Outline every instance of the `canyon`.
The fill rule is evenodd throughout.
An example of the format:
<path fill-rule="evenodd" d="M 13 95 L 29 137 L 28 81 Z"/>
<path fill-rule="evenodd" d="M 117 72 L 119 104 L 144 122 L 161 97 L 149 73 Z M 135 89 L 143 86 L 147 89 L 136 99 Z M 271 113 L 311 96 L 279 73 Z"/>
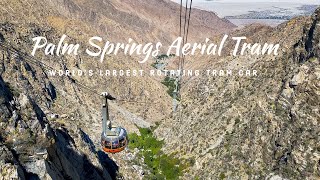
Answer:
<path fill-rule="evenodd" d="M 87 76 L 49 77 L 48 69 L 73 70 L 94 70 L 102 67 L 111 70 L 139 69 L 145 72 L 158 71 L 152 64 L 158 60 L 154 58 L 143 64 L 139 63 L 140 56 L 105 56 L 106 60 L 101 62 L 99 57 L 89 57 L 79 53 L 77 56 L 47 56 L 42 49 L 31 56 L 34 37 L 46 37 L 48 42 L 56 42 L 65 33 L 68 37 L 68 42 L 88 49 L 88 38 L 96 36 L 102 37 L 107 36 L 110 42 L 125 42 L 130 38 L 138 39 L 145 44 L 149 42 L 162 42 L 164 46 L 168 46 L 179 36 L 179 5 L 166 0 L 94 0 L 90 1 L 76 0 L 2 0 L 0 4 L 3 11 L 0 15 L 0 113 L 0 179 L 147 179 L 151 177 L 162 180 L 168 169 L 161 169 L 160 173 L 148 167 L 157 163 L 173 168 L 167 174 L 182 179 L 318 179 L 320 170 L 319 128 L 320 76 L 319 48 L 320 32 L 319 24 L 320 8 L 311 16 L 297 17 L 276 27 L 253 24 L 241 29 L 212 12 L 194 9 L 190 26 L 190 42 L 199 42 L 207 38 L 218 43 L 226 33 L 231 37 L 246 37 L 246 43 L 251 44 L 268 42 L 281 45 L 277 54 L 257 56 L 246 53 L 242 56 L 231 56 L 237 42 L 227 39 L 221 56 L 202 56 L 196 53 L 193 57 L 187 57 L 184 69 L 199 70 L 200 76 L 183 77 L 181 88 L 181 98 L 173 102 L 172 92 L 172 80 L 165 82 L 163 77 L 146 75 L 137 77 L 113 76 Z M 107 154 L 102 151 L 100 144 L 101 130 L 101 108 L 102 100 L 99 93 L 107 91 L 117 99 L 110 103 L 110 112 L 113 123 L 124 127 L 134 138 L 147 141 L 143 146 L 151 145 L 151 149 L 137 145 L 131 142 L 126 150 L 117 154 Z M 248 77 L 230 76 L 221 77 L 204 75 L 207 69 L 240 71 L 257 70 L 257 76 Z M 169 61 L 165 69 L 178 69 L 178 56 L 171 56 L 163 61 Z M 164 153 L 157 158 L 152 153 L 160 151 Z M 176 171 L 179 162 L 182 168 Z M 176 103 L 176 110 L 172 107 Z"/>

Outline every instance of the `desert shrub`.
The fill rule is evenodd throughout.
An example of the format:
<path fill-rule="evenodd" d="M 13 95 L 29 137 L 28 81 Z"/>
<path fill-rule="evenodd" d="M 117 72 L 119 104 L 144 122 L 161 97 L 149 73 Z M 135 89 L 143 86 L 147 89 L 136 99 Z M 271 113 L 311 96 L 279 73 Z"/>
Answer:
<path fill-rule="evenodd" d="M 137 148 L 140 150 L 139 154 L 144 157 L 144 163 L 148 168 L 151 173 L 144 178 L 149 179 L 176 179 L 182 175 L 183 170 L 190 166 L 191 161 L 186 163 L 181 163 L 181 159 L 174 157 L 174 155 L 168 155 L 164 153 L 161 149 L 164 143 L 164 142 L 156 139 L 153 135 L 151 129 L 143 128 L 139 129 L 141 135 L 140 136 L 135 133 L 129 134 L 129 149 Z"/>
<path fill-rule="evenodd" d="M 176 87 L 175 83 L 175 79 L 173 78 L 171 78 L 167 76 L 162 82 L 162 84 L 163 84 L 167 87 L 168 87 L 167 93 L 172 97 L 174 97 L 174 92 Z M 178 97 L 177 98 L 179 101 Z"/>

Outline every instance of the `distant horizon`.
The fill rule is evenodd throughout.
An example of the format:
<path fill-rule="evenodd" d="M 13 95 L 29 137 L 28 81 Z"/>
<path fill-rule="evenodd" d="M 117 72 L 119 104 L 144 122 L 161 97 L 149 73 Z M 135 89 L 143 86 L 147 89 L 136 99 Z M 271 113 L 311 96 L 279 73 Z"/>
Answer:
<path fill-rule="evenodd" d="M 193 0 L 193 3 L 197 3 L 202 2 L 208 3 L 212 2 L 212 3 L 216 2 L 221 3 L 270 3 L 289 3 L 306 4 L 313 4 L 317 5 L 318 3 L 320 6 L 320 1 L 318 0 L 308 0 L 304 1 L 298 0 Z M 181 1 L 179 0 L 171 0 L 179 3 Z M 185 2 L 185 0 L 182 1 Z"/>
<path fill-rule="evenodd" d="M 320 0 L 308 0 L 304 1 L 298 0 L 193 0 L 193 7 L 199 9 L 215 12 L 218 16 L 222 18 L 226 16 L 232 16 L 246 14 L 252 11 L 258 11 L 271 10 L 279 8 L 290 10 L 294 13 L 299 13 L 298 8 L 304 5 L 320 5 Z M 176 3 L 180 4 L 180 0 L 170 0 Z M 183 5 L 185 5 L 186 0 L 183 0 Z"/>

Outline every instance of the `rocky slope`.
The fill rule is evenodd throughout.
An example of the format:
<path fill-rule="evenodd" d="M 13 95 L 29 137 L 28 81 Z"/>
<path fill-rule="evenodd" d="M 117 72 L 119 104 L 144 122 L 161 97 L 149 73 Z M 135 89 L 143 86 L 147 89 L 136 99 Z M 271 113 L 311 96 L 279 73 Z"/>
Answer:
<path fill-rule="evenodd" d="M 205 66 L 215 69 L 232 69 L 235 73 L 240 69 L 258 70 L 258 77 L 212 77 L 204 76 L 192 79 L 184 88 L 181 116 L 179 111 L 172 119 L 167 119 L 157 130 L 158 137 L 163 138 L 167 143 L 165 149 L 182 157 L 194 159 L 194 166 L 184 175 L 183 179 L 320 179 L 320 151 L 319 147 L 320 99 L 320 48 L 319 44 L 320 38 L 320 9 L 318 9 L 312 17 L 302 17 L 296 18 L 275 28 L 264 27 L 257 24 L 235 32 L 234 34 L 247 36 L 250 41 L 281 43 L 281 52 L 279 56 L 257 57 L 248 55 L 244 57 L 233 58 L 227 55 L 221 59 L 211 59 Z"/>
<path fill-rule="evenodd" d="M 54 115 L 54 102 L 60 94 L 55 83 L 48 79 L 46 72 L 42 67 L 36 64 L 20 51 L 14 48 L 14 43 L 7 45 L 7 42 L 12 42 L 21 43 L 21 37 L 17 36 L 16 32 L 22 34 L 18 27 L 8 23 L 1 24 L 1 49 L 0 82 L 1 136 L 1 154 L 0 163 L 1 173 L 0 178 L 3 179 L 69 179 L 74 176 L 78 179 L 85 179 L 89 178 L 98 179 L 110 179 L 116 176 L 116 166 L 106 162 L 109 157 L 101 157 L 90 149 L 92 142 L 87 142 L 88 136 L 77 125 L 77 123 L 73 123 L 73 128 L 66 129 L 63 125 L 63 121 L 59 121 Z M 35 33 L 30 28 L 29 31 Z"/>
<path fill-rule="evenodd" d="M 44 36 L 51 42 L 57 44 L 62 34 L 68 34 L 68 42 L 84 44 L 90 36 L 101 36 L 111 41 L 122 42 L 132 38 L 140 43 L 160 41 L 165 43 L 171 41 L 178 33 L 178 5 L 168 1 L 138 1 L 96 0 L 92 1 L 74 0 L 47 0 L 43 1 L 27 0 L 5 0 L 0 2 L 1 11 L 0 16 L 0 113 L 0 179 L 92 179 L 141 178 L 141 173 L 126 161 L 127 153 L 123 153 L 109 157 L 99 150 L 99 141 L 101 130 L 100 105 L 100 97 L 92 92 L 92 88 L 97 92 L 108 91 L 120 99 L 128 101 L 142 101 L 146 103 L 131 103 L 120 101 L 111 103 L 111 112 L 116 124 L 122 125 L 130 132 L 138 131 L 136 126 L 147 127 L 159 121 L 171 113 L 171 98 L 166 92 L 166 87 L 160 83 L 159 79 L 148 77 L 129 78 L 107 77 L 90 78 L 86 77 L 48 77 L 48 69 L 80 70 L 105 67 L 109 69 L 149 69 L 153 67 L 141 66 L 137 61 L 138 57 L 130 57 L 126 56 L 110 57 L 102 65 L 98 60 L 81 55 L 76 57 L 68 56 L 55 57 L 51 56 L 45 56 L 41 51 L 34 57 L 29 56 L 33 45 L 32 38 L 39 36 Z M 203 37 L 218 33 L 228 32 L 235 26 L 230 23 L 220 19 L 212 13 L 203 11 L 195 10 L 194 32 L 199 31 Z M 200 35 L 196 33 L 190 33 L 192 38 Z M 168 16 L 160 18 L 164 11 Z M 81 82 L 86 88 L 74 82 Z M 135 10 L 145 8 L 145 12 Z M 154 5 L 161 5 L 156 9 Z"/>
<path fill-rule="evenodd" d="M 168 1 L 149 1 L 146 3 L 143 1 L 132 1 L 120 2 L 115 0 L 95 1 L 91 1 L 69 0 L 65 1 L 53 0 L 40 2 L 31 0 L 25 1 L 5 1 L 0 1 L 0 5 L 4 11 L 0 16 L 1 21 L 15 24 L 19 23 L 20 29 L 25 32 L 24 27 L 32 27 L 36 32 L 34 35 L 47 35 L 48 40 L 57 44 L 62 34 L 67 34 L 72 42 L 87 44 L 88 37 L 97 35 L 114 42 L 125 42 L 131 37 L 140 43 L 147 42 L 155 42 L 160 41 L 164 43 L 173 41 L 171 40 L 176 37 L 179 27 L 179 18 L 172 17 L 179 17 L 178 11 L 179 5 Z M 160 83 L 155 83 L 153 79 L 147 77 L 142 79 L 132 78 L 104 78 L 102 84 L 108 84 L 110 91 L 117 96 L 126 96 L 124 98 L 134 100 L 143 99 L 147 98 L 148 106 L 152 109 L 147 109 L 146 117 L 151 121 L 159 121 L 164 115 L 169 113 L 171 102 L 165 100 L 170 98 L 163 92 Z M 95 59 L 89 58 L 85 56 L 63 60 L 56 58 L 43 58 L 43 53 L 36 57 L 57 69 L 62 69 L 56 61 L 63 62 L 68 69 L 86 69 L 100 67 L 107 67 L 104 69 L 143 69 L 147 70 L 153 68 L 149 66 L 141 66 L 137 61 L 137 57 L 120 56 L 116 57 L 108 57 L 108 61 L 103 64 L 98 63 Z M 212 13 L 203 11 L 195 10 L 196 27 L 189 35 L 203 38 L 218 33 L 229 32 L 234 26 L 230 23 L 220 19 Z M 24 41 L 30 42 L 32 34 L 29 33 L 17 46 L 23 46 L 24 52 L 30 53 L 31 42 L 25 45 Z M 144 108 L 138 104 L 130 107 L 131 108 L 138 106 L 135 110 Z M 168 17 L 159 18 L 160 14 L 168 15 Z M 203 17 L 209 15 L 209 19 L 201 18 L 201 12 Z M 138 11 L 134 9 L 145 9 L 146 12 Z M 83 78 L 80 80 L 89 83 L 89 80 Z M 128 86 L 118 86 L 119 83 L 124 84 L 128 84 Z M 97 79 L 92 84 L 94 85 L 101 80 Z M 144 83 L 144 90 L 141 86 L 141 79 Z M 159 104 L 153 107 L 151 102 Z M 140 109 L 138 115 L 142 115 Z M 153 112 L 153 108 L 158 109 Z M 158 2 L 157 8 L 154 8 Z M 49 35 L 55 32 L 55 35 Z M 42 7 L 46 7 L 44 11 Z M 156 92 L 160 90 L 160 94 Z M 165 96 L 168 97 L 160 99 Z M 174 33 L 171 32 L 175 29 Z"/>
<path fill-rule="evenodd" d="M 125 41 L 130 37 L 142 42 L 153 41 L 170 42 L 178 33 L 178 6 L 168 1 L 116 0 L 93 1 L 75 0 L 56 0 L 34 1 L 2 0 L 0 4 L 2 11 L 0 15 L 0 124 L 0 179 L 114 179 L 118 178 L 131 179 L 142 179 L 143 169 L 132 162 L 136 152 L 127 151 L 116 155 L 107 155 L 100 151 L 99 142 L 101 128 L 100 107 L 100 99 L 92 90 L 99 92 L 107 90 L 120 99 L 134 101 L 143 101 L 147 103 L 128 103 L 117 101 L 111 104 L 112 118 L 131 132 L 137 131 L 137 126 L 147 127 L 161 121 L 160 127 L 156 131 L 157 135 L 165 141 L 164 151 L 194 162 L 182 178 L 187 179 L 275 179 L 279 178 L 300 179 L 318 179 L 320 175 L 319 162 L 320 155 L 319 142 L 319 78 L 320 68 L 319 61 L 320 19 L 320 9 L 311 17 L 300 17 L 274 28 L 255 25 L 230 33 L 234 35 L 246 35 L 249 42 L 271 42 L 280 43 L 282 48 L 279 56 L 262 57 L 246 56 L 234 59 L 227 54 L 222 58 L 204 58 L 202 62 L 190 60 L 187 65 L 192 68 L 206 68 L 255 69 L 259 71 L 258 77 L 245 78 L 233 77 L 203 77 L 189 79 L 183 90 L 181 118 L 179 113 L 170 118 L 172 105 L 170 96 L 166 92 L 166 87 L 160 83 L 159 79 L 150 77 L 128 78 L 93 78 L 85 77 L 57 78 L 49 77 L 47 73 L 48 67 L 34 60 L 40 60 L 53 68 L 74 70 L 106 67 L 110 69 L 132 69 L 136 68 L 151 69 L 152 67 L 142 66 L 135 61 L 141 57 L 110 57 L 103 64 L 86 56 L 50 57 L 38 52 L 35 58 L 29 56 L 33 44 L 31 38 L 41 35 L 56 43 L 62 34 L 67 34 L 70 42 L 85 43 L 88 37 L 95 35 L 101 36 L 113 41 Z M 191 41 L 221 33 L 229 32 L 234 26 L 227 21 L 219 19 L 213 13 L 195 10 L 190 33 Z M 74 82 L 80 82 L 90 88 L 86 88 Z"/>

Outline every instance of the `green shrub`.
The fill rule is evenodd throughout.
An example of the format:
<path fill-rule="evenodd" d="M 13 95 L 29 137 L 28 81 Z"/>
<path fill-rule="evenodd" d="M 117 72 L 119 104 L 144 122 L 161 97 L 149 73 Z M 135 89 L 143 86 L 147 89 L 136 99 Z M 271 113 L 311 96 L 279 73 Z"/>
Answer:
<path fill-rule="evenodd" d="M 139 130 L 141 135 L 139 136 L 135 133 L 129 134 L 129 140 L 130 142 L 128 146 L 130 150 L 131 149 L 138 148 L 140 151 L 140 155 L 144 157 L 144 164 L 147 166 L 151 173 L 144 178 L 148 179 L 176 179 L 182 175 L 182 171 L 188 167 L 190 163 L 181 163 L 180 159 L 176 158 L 172 155 L 168 155 L 161 151 L 162 145 L 163 147 L 164 142 L 156 139 L 153 135 L 151 130 L 146 128 L 140 128 Z"/>
<path fill-rule="evenodd" d="M 141 136 L 139 136 L 135 133 L 133 133 L 129 134 L 129 142 L 130 140 L 129 147 L 131 149 L 137 148 L 139 149 L 150 150 L 155 154 L 159 153 L 163 144 L 163 141 L 158 141 L 153 135 L 150 129 L 146 128 L 141 128 L 139 129 Z"/>
<path fill-rule="evenodd" d="M 159 60 L 167 59 L 175 56 L 175 54 L 170 54 L 169 56 L 165 54 L 163 54 L 156 56 L 156 59 Z"/>
<path fill-rule="evenodd" d="M 171 78 L 167 76 L 162 82 L 162 84 L 163 84 L 167 87 L 168 87 L 167 93 L 172 97 L 174 97 L 174 92 L 176 87 L 175 83 L 175 79 L 173 78 Z M 179 99 L 179 97 L 175 97 L 177 98 L 178 101 Z"/>
<path fill-rule="evenodd" d="M 226 175 L 224 173 L 220 173 L 220 176 L 219 177 L 221 180 L 226 179 Z"/>

